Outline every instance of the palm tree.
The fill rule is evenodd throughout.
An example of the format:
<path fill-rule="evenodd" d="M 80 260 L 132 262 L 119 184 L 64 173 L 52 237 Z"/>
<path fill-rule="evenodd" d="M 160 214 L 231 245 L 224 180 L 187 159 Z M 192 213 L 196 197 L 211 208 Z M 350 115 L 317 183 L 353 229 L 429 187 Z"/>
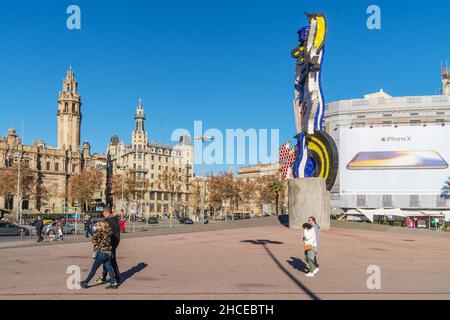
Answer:
<path fill-rule="evenodd" d="M 450 177 L 449 177 L 447 182 L 446 182 L 444 186 L 441 190 L 441 197 L 446 199 L 450 199 Z"/>
<path fill-rule="evenodd" d="M 277 216 L 279 213 L 279 209 L 278 211 L 279 205 L 279 196 L 283 189 L 283 185 L 281 181 L 279 179 L 275 179 L 271 184 L 270 187 L 271 191 L 276 194 L 275 195 L 276 199 L 275 198 L 276 206 L 276 212 Z"/>

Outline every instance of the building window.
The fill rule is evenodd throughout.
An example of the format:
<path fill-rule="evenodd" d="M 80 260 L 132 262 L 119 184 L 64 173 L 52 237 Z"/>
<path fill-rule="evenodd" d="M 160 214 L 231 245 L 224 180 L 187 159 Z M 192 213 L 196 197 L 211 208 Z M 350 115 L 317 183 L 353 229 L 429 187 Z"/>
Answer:
<path fill-rule="evenodd" d="M 77 170 L 77 165 L 73 165 L 72 168 L 72 172 L 76 172 Z"/>
<path fill-rule="evenodd" d="M 154 212 L 154 207 L 155 207 L 153 203 L 150 203 L 150 204 L 149 208 L 150 212 Z"/>
<path fill-rule="evenodd" d="M 366 196 L 364 195 L 357 195 L 357 207 L 365 207 L 366 205 Z"/>
<path fill-rule="evenodd" d="M 447 206 L 447 201 L 445 197 L 440 195 L 438 195 L 437 198 L 437 207 L 440 208 L 446 208 Z"/>
<path fill-rule="evenodd" d="M 383 121 L 382 124 L 384 127 L 387 127 L 392 125 L 392 121 Z"/>
<path fill-rule="evenodd" d="M 419 207 L 419 196 L 417 195 L 410 195 L 409 204 L 409 206 L 415 208 Z"/>
<path fill-rule="evenodd" d="M 410 121 L 410 125 L 415 126 L 420 125 L 421 121 L 422 120 L 416 119 L 411 119 Z"/>
<path fill-rule="evenodd" d="M 160 213 L 161 213 L 161 204 L 157 204 L 157 212 Z"/>
<path fill-rule="evenodd" d="M 157 195 L 157 200 L 160 200 L 161 202 L 162 198 L 162 193 L 158 192 Z"/>
<path fill-rule="evenodd" d="M 50 162 L 47 162 L 46 165 L 46 170 L 49 171 L 51 170 L 51 166 Z"/>
<path fill-rule="evenodd" d="M 169 200 L 169 194 L 168 193 L 164 193 L 164 200 L 167 201 Z"/>
<path fill-rule="evenodd" d="M 151 159 L 153 162 L 154 160 L 154 156 L 152 154 Z"/>
<path fill-rule="evenodd" d="M 382 204 L 383 208 L 388 208 L 393 207 L 392 202 L 392 195 L 383 195 L 382 198 Z"/>
<path fill-rule="evenodd" d="M 446 122 L 445 119 L 439 118 L 440 119 L 436 119 L 435 122 L 441 124 Z"/>
<path fill-rule="evenodd" d="M 75 103 L 72 103 L 72 113 L 76 113 L 76 108 Z"/>
<path fill-rule="evenodd" d="M 59 171 L 59 163 L 55 163 L 55 171 Z"/>
<path fill-rule="evenodd" d="M 22 210 L 29 210 L 29 200 L 27 199 L 23 199 L 22 202 Z"/>
<path fill-rule="evenodd" d="M 67 101 L 64 105 L 64 112 L 68 112 L 68 104 Z"/>

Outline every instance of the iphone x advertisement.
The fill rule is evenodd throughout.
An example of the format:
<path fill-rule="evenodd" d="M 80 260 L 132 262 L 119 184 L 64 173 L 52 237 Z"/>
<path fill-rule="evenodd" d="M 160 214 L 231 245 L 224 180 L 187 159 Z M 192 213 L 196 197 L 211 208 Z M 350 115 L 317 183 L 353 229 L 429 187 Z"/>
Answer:
<path fill-rule="evenodd" d="M 343 128 L 340 132 L 340 190 L 342 195 L 349 194 L 416 194 L 439 195 L 443 184 L 450 175 L 449 165 L 450 161 L 450 146 L 447 138 L 450 134 L 450 126 L 430 126 L 416 126 L 365 128 Z"/>

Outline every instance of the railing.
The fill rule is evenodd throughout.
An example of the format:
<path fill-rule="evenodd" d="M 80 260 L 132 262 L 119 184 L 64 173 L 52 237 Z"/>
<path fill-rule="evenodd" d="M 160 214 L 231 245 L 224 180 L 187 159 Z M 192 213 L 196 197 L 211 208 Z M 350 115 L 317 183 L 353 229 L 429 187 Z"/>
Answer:
<path fill-rule="evenodd" d="M 396 97 L 390 98 L 368 99 L 360 99 L 342 100 L 334 102 L 331 102 L 326 105 L 328 111 L 332 112 L 337 109 L 348 109 L 354 111 L 354 107 L 374 107 L 382 105 L 385 106 L 391 106 L 402 107 L 406 108 L 420 104 L 430 107 L 441 107 L 446 106 L 450 107 L 450 102 L 448 96 L 411 96 L 407 97 Z"/>

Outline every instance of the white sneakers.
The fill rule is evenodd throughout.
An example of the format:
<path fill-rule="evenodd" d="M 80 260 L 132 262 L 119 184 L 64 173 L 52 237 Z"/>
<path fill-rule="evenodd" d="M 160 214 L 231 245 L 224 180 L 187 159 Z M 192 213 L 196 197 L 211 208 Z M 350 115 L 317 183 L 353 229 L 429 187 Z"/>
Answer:
<path fill-rule="evenodd" d="M 319 272 L 319 268 L 316 268 L 313 272 L 309 272 L 304 275 L 307 277 L 313 277 Z"/>

